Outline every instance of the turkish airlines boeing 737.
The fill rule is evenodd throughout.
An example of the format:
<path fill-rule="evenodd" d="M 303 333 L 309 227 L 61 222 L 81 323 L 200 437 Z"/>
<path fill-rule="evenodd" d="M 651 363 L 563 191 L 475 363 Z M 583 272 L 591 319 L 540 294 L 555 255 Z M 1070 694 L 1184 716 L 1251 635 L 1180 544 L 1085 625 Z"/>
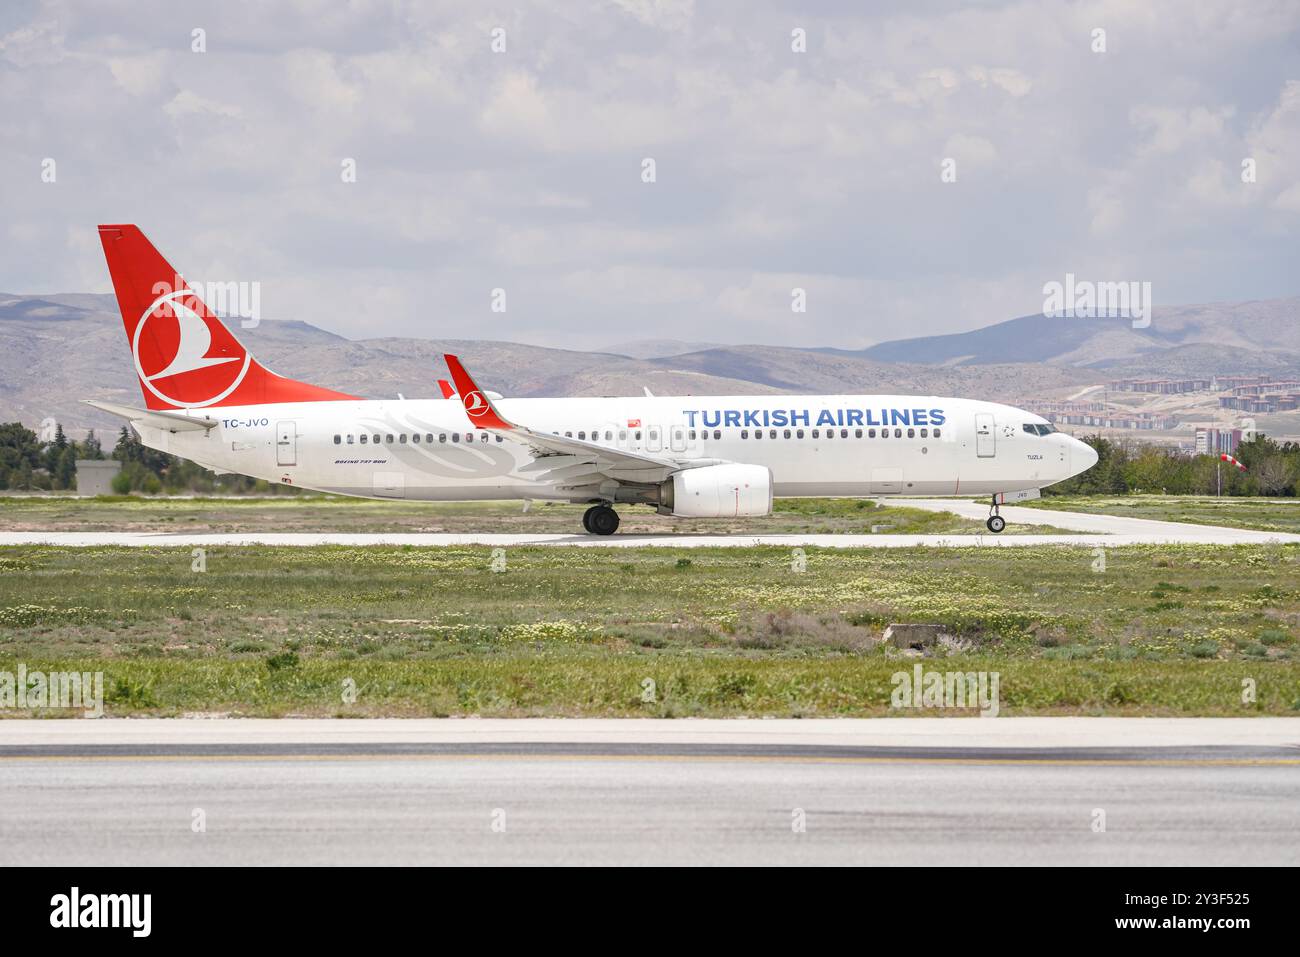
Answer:
<path fill-rule="evenodd" d="M 773 496 L 990 495 L 989 530 L 999 533 L 1006 525 L 997 508 L 1085 470 L 1098 460 L 1090 446 L 1057 431 L 1043 418 L 1009 406 L 967 399 L 889 395 L 795 395 L 506 399 L 480 388 L 454 355 L 445 356 L 455 388 L 444 385 L 442 398 L 429 400 L 368 400 L 282 377 L 266 369 L 252 356 L 134 225 L 101 225 L 99 231 L 143 396 L 144 409 L 95 400 L 88 404 L 125 418 L 144 444 L 214 469 L 341 495 L 422 500 L 545 499 L 590 504 L 582 524 L 592 534 L 611 535 L 620 524 L 614 503 L 650 505 L 663 514 L 696 517 L 764 516 L 771 512 Z"/>

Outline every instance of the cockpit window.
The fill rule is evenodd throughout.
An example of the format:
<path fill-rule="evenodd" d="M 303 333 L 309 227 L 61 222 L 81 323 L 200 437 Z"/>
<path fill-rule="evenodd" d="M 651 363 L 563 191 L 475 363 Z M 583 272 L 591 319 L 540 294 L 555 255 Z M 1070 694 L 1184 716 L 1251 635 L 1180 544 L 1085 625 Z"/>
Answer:
<path fill-rule="evenodd" d="M 1025 423 L 1023 426 L 1024 431 L 1030 434 L 1044 436 L 1057 431 L 1051 424 L 1043 423 Z"/>

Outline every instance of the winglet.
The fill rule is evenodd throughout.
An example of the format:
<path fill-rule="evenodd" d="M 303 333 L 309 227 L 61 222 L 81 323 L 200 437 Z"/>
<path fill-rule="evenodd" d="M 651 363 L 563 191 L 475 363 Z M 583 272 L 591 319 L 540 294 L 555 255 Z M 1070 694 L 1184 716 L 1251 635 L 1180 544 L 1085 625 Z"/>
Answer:
<path fill-rule="evenodd" d="M 456 391 L 449 381 L 442 379 L 438 379 L 437 381 L 444 399 L 450 399 L 456 396 Z"/>
<path fill-rule="evenodd" d="M 511 430 L 516 427 L 499 415 L 491 400 L 478 387 L 455 355 L 443 354 L 467 415 L 477 428 Z"/>

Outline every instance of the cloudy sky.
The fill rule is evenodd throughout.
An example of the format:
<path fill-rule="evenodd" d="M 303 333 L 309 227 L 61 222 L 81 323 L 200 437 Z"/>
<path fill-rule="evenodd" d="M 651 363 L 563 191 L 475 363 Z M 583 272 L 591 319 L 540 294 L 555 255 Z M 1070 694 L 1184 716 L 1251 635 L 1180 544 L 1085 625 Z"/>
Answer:
<path fill-rule="evenodd" d="M 1065 278 L 1150 281 L 1157 305 L 1300 294 L 1300 1 L 1137 0 L 1133 2 L 813 2 L 649 0 L 440 3 L 295 0 L 281 3 L 4 0 L 0 17 L 0 286 L 7 293 L 110 291 L 94 225 L 135 221 L 188 277 L 260 282 L 265 317 L 303 319 L 350 337 L 398 335 L 507 339 L 588 349 L 637 338 L 855 347 L 886 339 L 967 329 L 1042 309 L 1044 283 Z M 794 288 L 806 289 L 807 312 L 791 312 Z M 493 289 L 505 289 L 505 313 L 492 311 Z M 54 159 L 55 182 L 42 182 L 45 159 Z M 1245 159 L 1254 160 L 1255 182 L 1242 182 Z M 356 182 L 341 174 L 355 160 Z"/>

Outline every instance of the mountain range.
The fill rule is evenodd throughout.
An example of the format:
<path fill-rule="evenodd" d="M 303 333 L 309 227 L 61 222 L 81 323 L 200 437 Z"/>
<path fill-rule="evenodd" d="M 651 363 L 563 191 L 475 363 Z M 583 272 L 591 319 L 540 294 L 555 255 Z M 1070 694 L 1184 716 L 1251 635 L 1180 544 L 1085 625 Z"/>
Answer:
<path fill-rule="evenodd" d="M 381 337 L 349 339 L 299 320 L 264 320 L 254 328 L 234 331 L 263 364 L 285 375 L 370 398 L 437 396 L 436 379 L 447 377 L 440 354 L 451 351 L 461 355 L 483 385 L 511 396 L 639 394 L 645 387 L 660 395 L 796 392 L 887 392 L 971 396 L 1023 405 L 1026 399 L 1061 398 L 1112 378 L 1266 373 L 1300 377 L 1300 298 L 1156 308 L 1149 327 L 1135 330 L 1126 320 L 1066 319 L 1025 316 L 964 333 L 899 339 L 857 351 L 635 339 L 590 352 L 486 340 Z M 140 397 L 115 300 L 111 295 L 0 295 L 0 421 L 21 421 L 31 426 L 53 416 L 71 430 L 115 428 L 121 423 L 80 403 L 81 398 L 95 398 L 139 405 Z"/>

